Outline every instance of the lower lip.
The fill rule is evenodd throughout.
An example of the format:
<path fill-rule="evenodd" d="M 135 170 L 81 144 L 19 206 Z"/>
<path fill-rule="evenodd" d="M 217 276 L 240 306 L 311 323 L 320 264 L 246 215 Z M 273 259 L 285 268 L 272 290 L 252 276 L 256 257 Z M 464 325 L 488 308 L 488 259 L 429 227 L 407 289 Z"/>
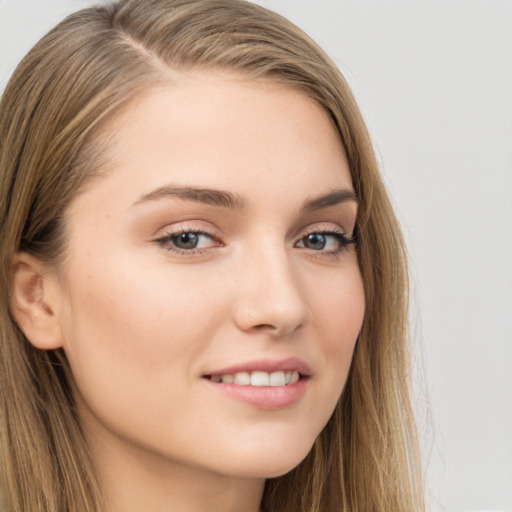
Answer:
<path fill-rule="evenodd" d="M 298 402 L 305 393 L 308 379 L 302 378 L 295 383 L 284 386 L 261 386 L 240 385 L 221 383 L 216 383 L 207 379 L 205 381 L 219 391 L 235 399 L 248 404 L 256 408 L 269 411 L 284 409 Z"/>

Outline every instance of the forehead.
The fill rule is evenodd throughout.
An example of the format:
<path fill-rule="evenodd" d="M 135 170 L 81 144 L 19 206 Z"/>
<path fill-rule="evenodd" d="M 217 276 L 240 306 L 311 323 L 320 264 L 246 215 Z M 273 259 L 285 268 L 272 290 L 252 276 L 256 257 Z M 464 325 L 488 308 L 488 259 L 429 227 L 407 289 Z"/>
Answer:
<path fill-rule="evenodd" d="M 194 71 L 175 76 L 165 84 L 147 91 L 129 104 L 103 128 L 103 136 L 110 140 L 107 181 L 115 182 L 115 196 L 128 195 L 133 202 L 143 193 L 171 182 L 178 185 L 196 185 L 229 189 L 241 195 L 254 195 L 258 189 L 287 190 L 297 183 L 308 189 L 351 188 L 351 178 L 340 137 L 330 117 L 319 104 L 296 89 L 279 83 L 216 71 Z"/>

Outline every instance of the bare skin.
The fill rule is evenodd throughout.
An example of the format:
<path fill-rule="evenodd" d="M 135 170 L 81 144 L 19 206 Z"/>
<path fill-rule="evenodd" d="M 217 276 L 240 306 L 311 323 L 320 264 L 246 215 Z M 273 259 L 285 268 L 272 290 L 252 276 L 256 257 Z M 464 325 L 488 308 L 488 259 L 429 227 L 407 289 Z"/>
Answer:
<path fill-rule="evenodd" d="M 200 512 L 258 512 L 265 480 L 292 470 L 306 455 L 330 417 L 345 384 L 364 311 L 363 287 L 352 238 L 357 212 L 348 165 L 339 137 L 326 113 L 306 96 L 282 85 L 249 80 L 239 76 L 196 70 L 130 104 L 106 129 L 116 133 L 111 154 L 112 170 L 72 201 L 68 213 L 68 249 L 66 261 L 56 275 L 24 253 L 17 258 L 15 286 L 19 322 L 32 343 L 42 349 L 64 347 L 72 369 L 78 411 L 105 492 L 107 512 Z M 241 384 L 219 381 L 224 372 L 238 379 L 251 378 L 276 378 L 274 385 Z M 41 321 L 32 322 L 34 310 Z"/>

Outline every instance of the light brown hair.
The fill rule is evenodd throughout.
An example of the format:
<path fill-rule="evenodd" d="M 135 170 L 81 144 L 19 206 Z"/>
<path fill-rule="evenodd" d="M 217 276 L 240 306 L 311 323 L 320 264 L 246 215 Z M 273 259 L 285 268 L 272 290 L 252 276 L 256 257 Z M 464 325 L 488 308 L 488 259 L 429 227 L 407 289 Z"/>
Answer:
<path fill-rule="evenodd" d="M 364 282 L 366 311 L 347 384 L 333 415 L 305 460 L 287 475 L 267 481 L 261 508 L 266 512 L 409 512 L 423 510 L 419 457 L 408 389 L 409 374 L 407 340 L 408 279 L 403 241 L 380 176 L 368 132 L 349 87 L 331 60 L 302 31 L 275 13 L 241 0 L 122 0 L 112 4 L 86 9 L 70 16 L 44 37 L 19 64 L 0 101 L 0 410 L 0 486 L 6 512 L 100 512 L 101 494 L 80 428 L 69 387 L 69 369 L 63 351 L 39 351 L 26 340 L 10 314 L 10 278 L 12 255 L 24 250 L 57 267 L 65 247 L 66 206 L 104 166 L 100 132 L 101 124 L 141 93 L 170 79 L 168 72 L 196 67 L 224 69 L 289 85 L 317 101 L 334 120 L 347 155 L 359 207 L 357 226 L 359 263 Z"/>

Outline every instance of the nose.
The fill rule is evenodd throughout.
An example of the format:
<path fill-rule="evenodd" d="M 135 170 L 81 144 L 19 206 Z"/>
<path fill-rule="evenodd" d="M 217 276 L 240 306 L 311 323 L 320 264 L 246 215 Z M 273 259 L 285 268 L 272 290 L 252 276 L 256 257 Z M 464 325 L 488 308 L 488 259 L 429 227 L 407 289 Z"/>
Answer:
<path fill-rule="evenodd" d="M 292 262 L 284 247 L 281 251 L 262 249 L 257 256 L 253 254 L 240 263 L 240 269 L 236 281 L 237 288 L 234 304 L 234 320 L 238 328 L 246 332 L 265 331 L 275 337 L 281 337 L 291 334 L 302 327 L 309 321 L 310 313 L 301 281 L 301 275 L 299 270 L 293 267 Z"/>

